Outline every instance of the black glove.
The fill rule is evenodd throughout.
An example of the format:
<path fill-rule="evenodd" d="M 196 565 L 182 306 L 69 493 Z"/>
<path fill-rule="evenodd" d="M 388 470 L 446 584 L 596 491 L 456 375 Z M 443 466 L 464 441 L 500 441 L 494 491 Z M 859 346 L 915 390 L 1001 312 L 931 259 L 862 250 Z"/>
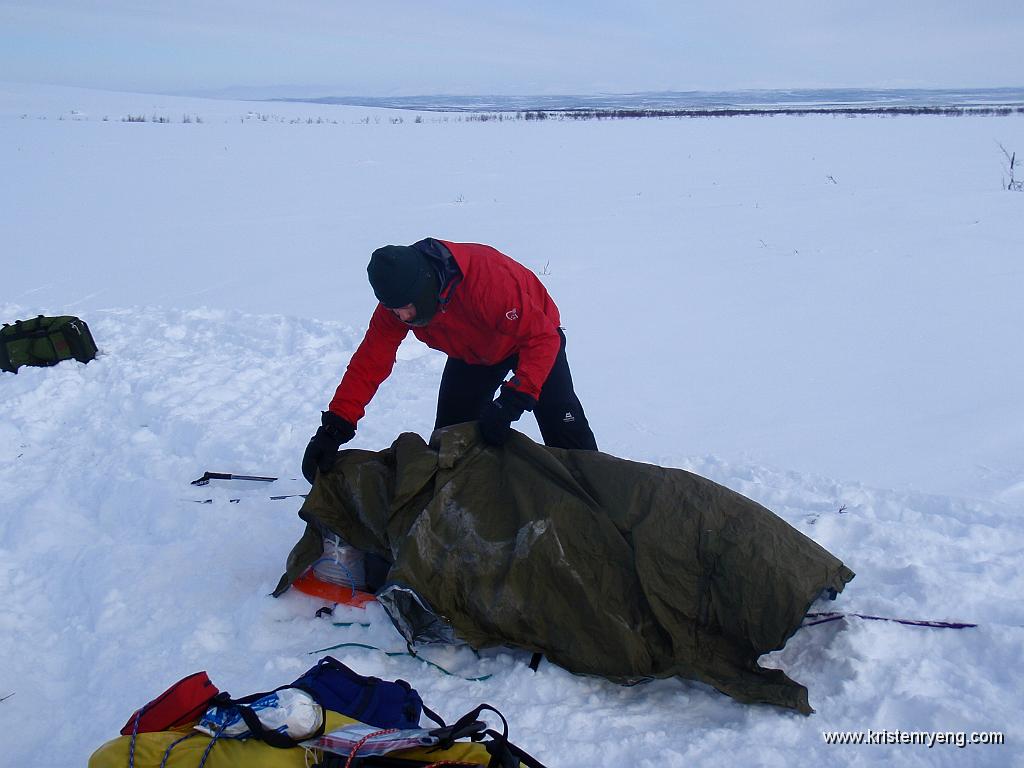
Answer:
<path fill-rule="evenodd" d="M 340 445 L 351 440 L 355 434 L 355 427 L 346 420 L 329 411 L 323 411 L 322 416 L 322 425 L 311 438 L 305 450 L 302 462 L 302 474 L 309 483 L 313 485 L 318 467 L 322 471 L 329 469 Z"/>
<path fill-rule="evenodd" d="M 503 386 L 498 398 L 484 408 L 479 417 L 479 426 L 481 435 L 484 441 L 490 445 L 501 446 L 507 441 L 511 432 L 511 422 L 517 421 L 525 410 L 532 410 L 536 403 L 535 399 L 516 390 Z"/>

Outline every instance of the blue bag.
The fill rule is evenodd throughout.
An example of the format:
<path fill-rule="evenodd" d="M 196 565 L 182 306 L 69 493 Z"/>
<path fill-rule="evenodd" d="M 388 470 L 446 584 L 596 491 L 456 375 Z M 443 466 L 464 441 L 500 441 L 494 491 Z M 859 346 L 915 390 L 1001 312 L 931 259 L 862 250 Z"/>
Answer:
<path fill-rule="evenodd" d="M 323 707 L 375 727 L 405 729 L 419 728 L 420 717 L 424 707 L 418 692 L 407 682 L 399 679 L 393 682 L 360 675 L 332 657 L 326 656 L 289 686 L 306 691 Z"/>

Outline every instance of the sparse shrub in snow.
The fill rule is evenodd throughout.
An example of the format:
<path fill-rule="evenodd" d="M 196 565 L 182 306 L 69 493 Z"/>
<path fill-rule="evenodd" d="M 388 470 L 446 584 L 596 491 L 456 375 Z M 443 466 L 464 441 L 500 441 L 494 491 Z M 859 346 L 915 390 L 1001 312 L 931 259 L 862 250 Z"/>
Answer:
<path fill-rule="evenodd" d="M 999 146 L 1006 159 L 1006 170 L 1009 178 L 1004 180 L 1004 189 L 1012 191 L 1024 191 L 1024 179 L 1015 179 L 1016 166 L 1015 159 L 1015 152 L 1011 153 L 1000 143 Z"/>

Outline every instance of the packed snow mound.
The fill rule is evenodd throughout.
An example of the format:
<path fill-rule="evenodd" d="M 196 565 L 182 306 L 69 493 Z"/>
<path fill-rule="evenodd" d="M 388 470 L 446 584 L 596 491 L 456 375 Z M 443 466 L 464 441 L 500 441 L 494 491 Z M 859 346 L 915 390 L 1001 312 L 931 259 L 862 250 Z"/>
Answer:
<path fill-rule="evenodd" d="M 188 485 L 205 470 L 279 476 L 272 494 L 305 493 L 297 467 L 325 393 L 330 391 L 362 332 L 340 324 L 221 311 L 129 308 L 88 313 L 102 355 L 87 365 L 71 362 L 3 377 L 0 405 L 0 480 L 4 489 L 0 534 L 0 596 L 3 606 L 0 654 L 9 660 L 0 695 L 11 729 L 6 750 L 18 765 L 75 764 L 117 731 L 130 711 L 188 672 L 206 668 L 219 686 L 232 691 L 257 691 L 308 668 L 311 651 L 349 641 L 402 651 L 403 642 L 379 608 L 339 610 L 332 619 L 313 617 L 320 603 L 293 591 L 277 600 L 267 597 L 303 524 L 295 515 L 301 498 L 272 501 L 266 484 Z M 822 730 L 873 729 L 1000 731 L 1018 715 L 1024 645 L 1019 558 L 1024 542 L 1013 506 L 883 490 L 704 456 L 633 456 L 689 469 L 752 497 L 849 562 L 859 576 L 832 607 L 848 612 L 977 622 L 978 629 L 959 631 L 918 629 L 855 619 L 799 630 L 783 651 L 763 657 L 762 664 L 784 668 L 813 689 L 816 715 L 806 720 L 771 708 L 741 706 L 701 684 L 667 680 L 627 689 L 544 664 L 533 674 L 526 654 L 499 650 L 474 655 L 466 649 L 427 649 L 423 654 L 461 677 L 450 677 L 409 657 L 351 647 L 331 653 L 362 673 L 410 680 L 430 706 L 449 716 L 487 700 L 502 710 L 537 757 L 554 766 L 685 763 L 727 755 L 734 763 L 784 764 L 855 759 L 823 741 Z M 399 359 L 394 376 L 403 386 L 382 389 L 355 446 L 382 448 L 401 430 L 427 432 L 440 361 L 431 355 Z M 901 747 L 907 763 L 1011 764 L 1019 746 L 956 748 Z M 38 711 L 90 712 L 55 730 Z M 5 316 L 18 317 L 23 308 L 6 305 Z"/>

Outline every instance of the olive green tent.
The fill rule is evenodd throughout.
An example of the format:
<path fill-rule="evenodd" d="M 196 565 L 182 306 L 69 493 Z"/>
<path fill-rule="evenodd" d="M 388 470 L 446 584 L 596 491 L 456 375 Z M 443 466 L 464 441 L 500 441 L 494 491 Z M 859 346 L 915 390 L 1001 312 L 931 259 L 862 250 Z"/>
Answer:
<path fill-rule="evenodd" d="M 782 647 L 799 626 L 811 603 L 824 592 L 838 593 L 854 575 L 839 560 L 764 507 L 720 485 L 686 471 L 638 463 L 595 452 L 546 448 L 515 432 L 504 449 L 484 445 L 473 423 L 436 431 L 429 446 L 416 434 L 402 434 L 387 451 L 341 450 L 331 471 L 320 474 L 300 513 L 308 528 L 288 557 L 287 570 L 274 594 L 280 594 L 323 553 L 322 532 L 331 530 L 356 547 L 391 562 L 388 581 L 410 589 L 474 648 L 508 645 L 538 652 L 572 672 L 599 675 L 620 682 L 677 675 L 702 681 L 743 702 L 768 702 L 810 714 L 807 690 L 780 670 L 759 667 L 759 656 Z"/>

